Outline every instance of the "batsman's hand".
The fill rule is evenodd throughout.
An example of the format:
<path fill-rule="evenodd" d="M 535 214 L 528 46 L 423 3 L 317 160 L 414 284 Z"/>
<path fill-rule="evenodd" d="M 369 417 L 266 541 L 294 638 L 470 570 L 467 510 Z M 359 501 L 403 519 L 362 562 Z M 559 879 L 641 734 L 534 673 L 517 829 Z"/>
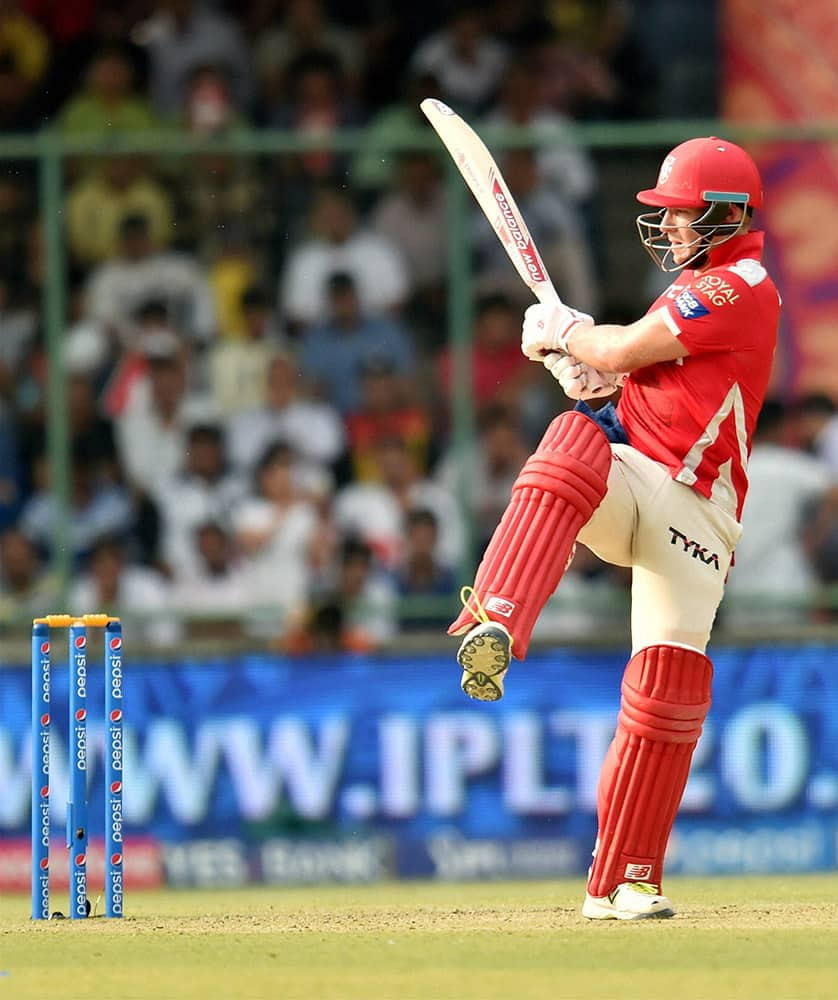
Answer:
<path fill-rule="evenodd" d="M 567 397 L 573 400 L 586 400 L 610 396 L 624 383 L 625 375 L 602 372 L 568 354 L 557 352 L 550 352 L 542 357 L 543 365 L 560 384 Z"/>
<path fill-rule="evenodd" d="M 593 325 L 594 321 L 591 316 L 561 304 L 553 305 L 539 303 L 528 307 L 525 312 L 522 333 L 522 353 L 531 360 L 541 362 L 545 354 L 551 352 L 560 352 L 567 353 L 566 341 L 572 330 L 580 324 Z"/>

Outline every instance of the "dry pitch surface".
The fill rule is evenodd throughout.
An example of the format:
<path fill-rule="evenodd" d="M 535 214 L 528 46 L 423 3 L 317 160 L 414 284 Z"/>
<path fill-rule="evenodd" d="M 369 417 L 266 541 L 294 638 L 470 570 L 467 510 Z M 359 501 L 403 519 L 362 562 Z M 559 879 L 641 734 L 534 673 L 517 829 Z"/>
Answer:
<path fill-rule="evenodd" d="M 580 882 L 457 884 L 408 883 L 358 887 L 161 892 L 129 895 L 125 920 L 30 922 L 28 896 L 0 899 L 0 1000 L 67 1000 L 86 997 L 114 1000 L 429 1000 L 597 1000 L 667 997 L 683 1000 L 831 1000 L 838 998 L 838 875 L 715 880 L 668 880 L 667 889 L 681 911 L 674 920 L 590 923 L 578 916 Z"/>

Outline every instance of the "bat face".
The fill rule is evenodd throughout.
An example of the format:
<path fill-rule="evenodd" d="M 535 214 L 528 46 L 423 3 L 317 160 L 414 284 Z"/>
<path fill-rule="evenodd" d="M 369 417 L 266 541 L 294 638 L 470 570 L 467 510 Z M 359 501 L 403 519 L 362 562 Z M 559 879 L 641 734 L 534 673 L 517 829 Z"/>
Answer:
<path fill-rule="evenodd" d="M 513 255 L 517 253 L 520 264 L 529 276 L 525 283 L 534 282 L 538 284 L 551 283 L 534 243 L 509 195 L 496 176 L 490 176 L 491 190 L 496 202 L 498 213 L 491 221 L 498 236 L 507 249 L 507 254 L 514 260 Z"/>
<path fill-rule="evenodd" d="M 493 228 L 522 280 L 542 302 L 558 302 L 558 297 L 520 212 L 496 163 L 482 140 L 466 122 L 443 102 L 429 97 L 420 103 L 420 107 L 450 153 L 454 162 Z"/>
<path fill-rule="evenodd" d="M 560 305 L 560 300 L 519 210 L 497 165 L 483 142 L 474 130 L 449 107 L 438 99 L 428 98 L 421 102 L 420 107 L 448 150 L 455 164 L 471 190 L 521 278 L 542 304 Z M 615 390 L 612 381 L 603 381 L 599 378 L 598 384 L 589 380 L 588 391 L 591 396 L 609 395 Z"/>

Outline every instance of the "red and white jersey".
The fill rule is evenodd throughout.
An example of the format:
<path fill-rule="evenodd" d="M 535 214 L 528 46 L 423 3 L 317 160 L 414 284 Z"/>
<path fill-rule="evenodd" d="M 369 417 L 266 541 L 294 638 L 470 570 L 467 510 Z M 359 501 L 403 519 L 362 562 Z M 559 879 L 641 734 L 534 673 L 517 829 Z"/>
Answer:
<path fill-rule="evenodd" d="M 628 378 L 618 406 L 619 417 L 632 446 L 670 469 L 673 478 L 691 487 L 740 519 L 747 489 L 747 465 L 753 431 L 768 387 L 778 332 L 780 297 L 761 263 L 763 235 L 755 232 L 731 239 L 713 250 L 709 268 L 702 271 L 687 270 L 652 304 L 649 313 L 660 310 L 668 326 L 689 352 L 687 356 L 634 371 Z"/>

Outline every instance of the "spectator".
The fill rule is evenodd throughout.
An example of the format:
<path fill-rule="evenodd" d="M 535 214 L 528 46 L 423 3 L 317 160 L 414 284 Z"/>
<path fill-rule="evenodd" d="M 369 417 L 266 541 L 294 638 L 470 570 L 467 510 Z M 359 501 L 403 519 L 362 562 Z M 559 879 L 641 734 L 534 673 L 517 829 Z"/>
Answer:
<path fill-rule="evenodd" d="M 502 159 L 504 177 L 519 209 L 544 260 L 547 272 L 553 276 L 560 296 L 566 301 L 573 301 L 581 311 L 595 312 L 599 297 L 591 252 L 580 216 L 573 206 L 557 197 L 539 176 L 536 157 L 531 149 L 515 149 L 506 153 Z M 483 213 L 478 210 L 475 214 L 478 287 L 496 292 L 503 291 L 522 308 L 532 304 L 532 295 L 510 263 L 505 250 Z"/>
<path fill-rule="evenodd" d="M 239 318 L 230 328 L 234 335 L 220 340 L 212 347 L 210 359 L 210 393 L 220 412 L 225 415 L 261 407 L 265 404 L 268 379 L 266 375 L 272 358 L 285 343 L 272 309 L 270 296 L 258 286 L 252 285 L 241 294 Z"/>
<path fill-rule="evenodd" d="M 106 324 L 126 339 L 130 334 L 132 314 L 141 305 L 152 300 L 165 302 L 170 320 L 192 338 L 201 342 L 208 342 L 215 335 L 215 317 L 211 293 L 205 273 L 192 258 L 184 254 L 159 251 L 154 247 L 150 221 L 145 215 L 127 215 L 120 223 L 118 256 L 112 260 L 106 260 L 93 270 L 88 281 L 85 310 L 87 318 Z"/>
<path fill-rule="evenodd" d="M 19 432 L 11 410 L 3 401 L 0 392 L 0 533 L 13 525 L 17 518 L 24 493 L 23 474 L 19 455 L 18 436 Z"/>
<path fill-rule="evenodd" d="M 275 222 L 268 208 L 268 200 L 256 158 L 236 155 L 208 143 L 206 149 L 179 161 L 178 168 L 172 171 L 178 209 L 178 245 L 194 253 L 203 264 L 211 268 L 223 264 L 248 267 L 248 282 L 255 279 L 254 259 Z M 177 123 L 186 133 L 199 138 L 234 135 L 249 128 L 249 118 L 235 107 L 228 73 L 222 65 L 198 65 L 191 73 Z"/>
<path fill-rule="evenodd" d="M 268 126 L 295 132 L 301 136 L 321 137 L 329 135 L 340 129 L 359 125 L 361 121 L 360 110 L 347 93 L 338 58 L 326 52 L 314 50 L 300 54 L 290 65 L 286 97 L 265 111 Z M 291 187 L 291 198 L 307 206 L 318 185 L 327 182 L 341 183 L 349 170 L 347 156 L 328 149 L 315 149 L 281 160 L 283 183 Z"/>
<path fill-rule="evenodd" d="M 302 613 L 300 621 L 289 628 L 281 643 L 283 650 L 289 654 L 310 656 L 320 654 L 334 654 L 344 652 L 342 611 L 338 603 L 330 597 L 315 601 Z"/>
<path fill-rule="evenodd" d="M 369 482 L 351 482 L 337 491 L 333 506 L 333 517 L 336 527 L 344 537 L 357 537 L 370 546 L 380 566 L 391 571 L 398 566 L 403 555 L 407 518 L 411 509 L 420 508 L 431 510 L 441 528 L 435 555 L 442 564 L 457 565 L 462 555 L 463 533 L 459 508 L 454 498 L 444 487 L 422 476 L 415 460 L 403 439 L 391 437 L 378 443 L 375 452 L 377 480 Z"/>
<path fill-rule="evenodd" d="M 135 523 L 135 514 L 130 498 L 123 488 L 99 475 L 94 457 L 82 447 L 73 448 L 71 470 L 69 524 L 69 541 L 74 559 L 78 563 L 87 557 L 98 540 L 105 536 L 128 537 Z M 33 461 L 33 482 L 36 489 L 23 506 L 20 518 L 20 528 L 44 553 L 51 554 L 56 518 L 66 514 L 58 508 L 57 497 L 50 487 L 48 466 L 45 455 L 38 455 Z"/>
<path fill-rule="evenodd" d="M 351 199 L 339 189 L 326 187 L 317 196 L 311 214 L 311 235 L 291 251 L 282 275 L 280 300 L 293 333 L 306 325 L 322 321 L 328 312 L 328 280 L 336 272 L 347 273 L 353 277 L 363 313 L 395 313 L 402 307 L 410 292 L 407 274 L 400 249 L 383 237 L 359 226 L 355 207 Z"/>
<path fill-rule="evenodd" d="M 319 512 L 298 487 L 295 472 L 295 456 L 291 448 L 284 444 L 274 444 L 262 457 L 256 469 L 254 495 L 243 501 L 233 514 L 233 525 L 237 545 L 244 555 L 244 570 L 249 582 L 249 593 L 260 596 L 260 604 L 274 608 L 274 614 L 279 616 L 278 631 L 284 631 L 292 621 L 297 621 L 305 606 L 313 575 L 313 558 L 321 525 Z"/>
<path fill-rule="evenodd" d="M 347 538 L 341 547 L 335 581 L 330 588 L 315 597 L 301 626 L 294 629 L 287 638 L 286 647 L 292 653 L 333 652 L 371 652 L 392 639 L 396 632 L 395 591 L 389 580 L 377 567 L 370 547 L 356 538 Z"/>
<path fill-rule="evenodd" d="M 371 548 L 353 539 L 348 539 L 342 547 L 337 591 L 343 627 L 342 632 L 342 644 L 346 650 L 362 652 L 374 650 L 393 638 L 396 630 L 395 609 L 395 594 L 387 578 L 377 570 Z"/>
<path fill-rule="evenodd" d="M 594 118 L 613 119 L 638 116 L 656 117 L 649 104 L 650 88 L 665 89 L 650 75 L 650 67 L 658 65 L 644 50 L 648 44 L 644 36 L 657 37 L 649 28 L 650 12 L 631 10 L 638 4 L 628 5 L 619 0 L 590 0 L 586 4 L 570 3 L 550 5 L 546 10 L 552 28 L 533 41 L 528 56 L 533 75 L 542 82 L 548 103 L 557 110 L 574 118 Z M 638 23 L 633 26 L 630 22 L 633 17 Z"/>
<path fill-rule="evenodd" d="M 838 486 L 833 479 L 832 484 L 822 497 L 813 505 L 813 509 L 808 512 L 803 537 L 805 549 L 820 584 L 830 588 L 824 595 L 819 595 L 816 606 L 815 618 L 838 621 L 838 603 L 830 593 L 834 594 L 834 585 L 838 583 Z"/>
<path fill-rule="evenodd" d="M 587 19 L 590 36 L 595 42 L 589 49 L 600 55 L 611 69 L 618 81 L 617 100 L 606 108 L 609 118 L 638 117 L 668 120 L 711 120 L 721 115 L 720 96 L 724 91 L 722 70 L 720 19 L 725 17 L 724 8 L 718 8 L 708 15 L 707 8 L 687 2 L 672 3 L 668 0 L 640 0 L 628 5 L 615 0 L 600 0 L 600 5 L 609 8 L 605 13 L 612 26 L 610 31 L 605 17 L 592 9 Z M 676 70 L 662 65 L 659 55 L 681 38 L 690 38 L 690 44 Z"/>
<path fill-rule="evenodd" d="M 104 12 L 100 0 L 75 0 L 71 3 L 57 3 L 53 0 L 24 0 L 25 11 L 35 20 L 48 37 L 51 53 L 47 74 L 41 80 L 41 90 L 45 113 L 51 117 L 78 85 L 90 60 L 91 51 L 101 33 L 99 29 L 109 23 L 113 39 L 119 35 L 119 27 L 115 24 L 113 7 Z M 130 5 L 126 3 L 122 9 L 126 13 Z M 124 35 L 128 34 L 128 26 L 124 25 Z"/>
<path fill-rule="evenodd" d="M 416 401 L 412 385 L 400 376 L 391 362 L 373 357 L 362 365 L 361 386 L 361 398 L 359 408 L 346 414 L 345 424 L 353 477 L 358 480 L 369 480 L 375 478 L 377 468 L 376 451 L 378 443 L 395 435 L 405 441 L 420 469 L 424 471 L 428 469 L 432 429 L 430 413 Z"/>
<path fill-rule="evenodd" d="M 223 430 L 219 424 L 200 422 L 188 427 L 182 470 L 175 478 L 162 484 L 157 496 L 162 529 L 162 560 L 171 573 L 186 567 L 195 567 L 199 558 L 194 546 L 197 527 L 210 522 L 226 527 L 230 525 L 233 512 L 242 501 L 246 492 L 246 485 L 242 478 L 228 468 Z"/>
<path fill-rule="evenodd" d="M 71 325 L 63 333 L 64 361 L 67 371 L 89 378 L 99 392 L 108 378 L 112 373 L 117 362 L 117 346 L 107 330 L 102 324 L 82 320 Z"/>
<path fill-rule="evenodd" d="M 130 630 L 132 642 L 163 646 L 176 643 L 181 634 L 177 621 L 172 617 L 170 587 L 164 576 L 151 568 L 132 564 L 126 561 L 126 547 L 121 540 L 103 536 L 95 545 L 89 558 L 86 571 L 74 582 L 70 594 L 70 605 L 75 608 L 107 613 L 121 618 L 126 628 Z"/>
<path fill-rule="evenodd" d="M 444 27 L 423 40 L 416 49 L 411 60 L 411 70 L 415 73 L 431 73 L 438 79 L 441 87 L 441 97 L 459 113 L 467 117 L 484 112 L 498 90 L 507 62 L 507 53 L 504 47 L 486 31 L 484 5 L 477 3 L 460 4 L 449 17 Z"/>
<path fill-rule="evenodd" d="M 368 197 L 386 190 L 394 184 L 398 171 L 400 157 L 397 149 L 392 146 L 400 141 L 408 141 L 416 131 L 427 129 L 427 120 L 419 108 L 423 98 L 440 95 L 439 81 L 432 73 L 408 73 L 404 86 L 404 92 L 399 101 L 387 105 L 371 118 L 366 129 L 367 138 L 362 149 L 355 153 L 351 162 L 350 177 L 353 188 Z"/>
<path fill-rule="evenodd" d="M 108 43 L 93 54 L 85 71 L 82 88 L 65 103 L 57 118 L 57 126 L 63 134 L 69 136 L 84 134 L 105 136 L 110 133 L 139 132 L 159 126 L 148 101 L 135 91 L 135 73 L 133 59 L 124 46 Z"/>
<path fill-rule="evenodd" d="M 481 409 L 489 404 L 500 403 L 518 410 L 525 389 L 532 381 L 532 367 L 520 351 L 520 313 L 503 293 L 483 295 L 476 305 L 472 341 L 472 389 L 476 406 Z M 453 361 L 450 348 L 446 346 L 440 353 L 438 360 L 439 378 L 442 387 L 450 392 L 453 375 Z"/>
<path fill-rule="evenodd" d="M 216 229 L 216 235 L 200 240 L 201 251 L 208 259 L 208 280 L 213 296 L 217 319 L 217 331 L 219 338 L 228 338 L 240 334 L 242 321 L 241 298 L 244 290 L 260 281 L 262 274 L 260 255 L 250 236 L 249 226 L 239 218 L 230 217 L 223 221 L 219 220 Z"/>
<path fill-rule="evenodd" d="M 208 268 L 219 312 L 219 334 L 230 335 L 230 314 L 225 307 L 225 298 L 229 304 L 232 286 L 239 293 L 249 284 L 264 277 L 260 261 L 274 229 L 278 224 L 255 159 L 210 149 L 187 159 L 175 182 L 179 245 L 188 248 Z"/>
<path fill-rule="evenodd" d="M 795 434 L 801 446 L 809 453 L 819 458 L 829 466 L 833 478 L 838 480 L 838 408 L 831 397 L 823 393 L 814 393 L 805 397 L 794 406 L 795 424 Z"/>
<path fill-rule="evenodd" d="M 74 450 L 86 456 L 92 465 L 94 478 L 98 481 L 118 485 L 122 479 L 117 455 L 113 423 L 99 408 L 96 389 L 92 378 L 84 372 L 70 368 L 67 377 L 67 404 L 70 446 Z M 46 428 L 39 423 L 29 427 L 22 436 L 22 452 L 29 455 L 41 455 L 47 452 Z"/>
<path fill-rule="evenodd" d="M 446 214 L 444 192 L 437 159 L 427 153 L 405 153 L 400 159 L 394 188 L 381 196 L 372 213 L 371 222 L 373 230 L 399 247 L 404 255 L 411 292 L 406 308 L 406 315 L 413 324 L 421 327 L 425 344 L 439 346 L 444 335 L 446 262 L 447 246 Z"/>
<path fill-rule="evenodd" d="M 29 366 L 36 341 L 37 325 L 37 313 L 25 300 L 20 298 L 20 290 L 16 285 L 16 277 L 12 271 L 0 275 L 0 405 L 5 399 L 10 406 L 14 405 L 22 379 Z"/>
<path fill-rule="evenodd" d="M 786 427 L 786 408 L 777 400 L 766 400 L 757 423 L 748 467 L 749 491 L 742 515 L 743 533 L 737 548 L 727 587 L 728 596 L 722 606 L 726 622 L 742 626 L 781 621 L 807 621 L 816 578 L 803 543 L 805 522 L 825 497 L 831 480 L 828 467 L 822 462 L 783 443 Z"/>
<path fill-rule="evenodd" d="M 41 87 L 47 73 L 50 54 L 50 41 L 37 22 L 26 13 L 20 0 L 4 0 L 0 10 L 0 130 L 5 131 L 19 131 L 37 126 L 42 102 Z"/>
<path fill-rule="evenodd" d="M 210 63 L 195 65 L 190 72 L 183 95 L 183 103 L 179 110 L 177 122 L 184 131 L 191 135 L 204 138 L 229 132 L 247 125 L 249 117 L 236 107 L 230 78 L 226 66 Z"/>
<path fill-rule="evenodd" d="M 361 402 L 361 377 L 364 366 L 372 362 L 389 364 L 403 379 L 412 376 L 416 364 L 413 348 L 406 329 L 394 319 L 371 315 L 363 306 L 356 282 L 350 274 L 338 271 L 328 279 L 328 305 L 325 320 L 312 326 L 303 333 L 300 353 L 302 373 L 323 396 L 344 413 L 357 409 Z"/>
<path fill-rule="evenodd" d="M 135 29 L 136 40 L 147 49 L 150 65 L 150 91 L 154 107 L 159 115 L 174 119 L 182 109 L 189 81 L 196 67 L 212 64 L 227 69 L 237 110 L 247 112 L 252 96 L 251 58 L 238 26 L 231 18 L 195 0 L 159 0 L 150 17 Z"/>
<path fill-rule="evenodd" d="M 254 57 L 256 72 L 259 82 L 261 102 L 265 108 L 273 108 L 287 98 L 295 79 L 292 67 L 301 55 L 315 51 L 331 56 L 339 70 L 348 94 L 357 94 L 363 62 L 363 51 L 359 40 L 353 31 L 331 21 L 321 0 L 291 0 L 285 6 L 284 15 L 279 22 L 266 30 L 255 44 Z"/>
<path fill-rule="evenodd" d="M 515 60 L 506 71 L 498 100 L 491 108 L 485 119 L 486 125 L 496 127 L 525 127 L 533 131 L 542 142 L 536 153 L 538 174 L 550 187 L 572 210 L 577 211 L 594 195 L 596 187 L 595 166 L 587 150 L 577 144 L 570 130 L 572 119 L 547 105 L 543 90 L 533 78 L 531 65 L 524 56 Z"/>
<path fill-rule="evenodd" d="M 426 598 L 425 605 L 413 601 L 413 608 L 409 603 L 400 621 L 400 627 L 407 630 L 439 628 L 447 622 L 450 604 L 458 590 L 453 567 L 440 563 L 437 556 L 439 529 L 436 517 L 430 510 L 414 509 L 407 515 L 404 552 L 396 576 L 397 590 L 402 599 Z"/>
<path fill-rule="evenodd" d="M 0 533 L 0 624 L 13 622 L 17 618 L 25 618 L 43 614 L 45 608 L 53 607 L 58 595 L 55 579 L 44 569 L 37 545 L 18 528 L 11 527 Z"/>
<path fill-rule="evenodd" d="M 629 603 L 631 576 L 630 570 L 605 564 L 583 546 L 578 546 L 560 586 L 543 609 L 533 633 L 541 643 L 589 640 L 593 636 L 604 634 L 618 635 L 625 632 L 626 613 Z"/>
<path fill-rule="evenodd" d="M 531 450 L 515 412 L 499 406 L 490 406 L 481 416 L 477 448 L 470 448 L 464 457 L 460 448 L 452 448 L 443 458 L 436 471 L 436 480 L 446 492 L 453 496 L 461 496 L 462 483 L 468 488 L 464 498 L 479 553 L 483 551 L 509 501 L 513 484 Z"/>
<path fill-rule="evenodd" d="M 209 613 L 217 621 L 219 614 L 225 619 L 217 624 L 222 628 L 222 635 L 227 638 L 239 630 L 251 607 L 259 598 L 251 592 L 250 582 L 246 574 L 241 557 L 229 529 L 220 523 L 208 521 L 194 526 L 191 544 L 198 558 L 192 562 L 175 566 L 172 600 L 179 612 L 195 619 L 187 628 L 188 633 L 205 637 L 209 623 L 204 620 Z"/>
<path fill-rule="evenodd" d="M 336 463 L 344 449 L 344 433 L 338 413 L 329 403 L 309 398 L 303 390 L 304 385 L 293 355 L 287 352 L 277 351 L 271 356 L 267 366 L 265 399 L 263 405 L 243 410 L 233 415 L 229 424 L 230 455 L 236 466 L 250 474 L 265 451 L 273 444 L 284 442 L 295 451 L 298 471 L 312 490 L 322 489 L 329 481 L 327 470 Z"/>
<path fill-rule="evenodd" d="M 832 585 L 838 582 L 838 409 L 832 397 L 824 393 L 812 393 L 804 397 L 791 407 L 793 429 L 790 435 L 791 442 L 801 448 L 809 455 L 828 466 L 831 485 L 821 500 L 815 502 L 807 512 L 803 541 L 811 564 L 821 584 Z M 835 620 L 838 615 L 838 607 L 833 599 L 824 609 L 819 607 L 816 612 L 817 616 Z"/>
<path fill-rule="evenodd" d="M 187 376 L 183 348 L 173 335 L 162 332 L 158 335 L 147 337 L 141 346 L 145 370 L 135 379 L 126 395 L 124 406 L 115 419 L 117 446 L 121 466 L 128 482 L 134 490 L 151 498 L 158 497 L 166 483 L 174 479 L 179 471 L 186 444 L 188 405 L 185 397 Z"/>
<path fill-rule="evenodd" d="M 172 199 L 166 187 L 145 167 L 142 159 L 135 156 L 114 156 L 102 161 L 99 169 L 84 175 L 71 187 L 67 199 L 68 242 L 76 263 L 85 267 L 110 262 L 125 245 L 125 221 L 142 218 L 145 222 L 149 245 L 156 253 L 169 245 L 172 239 L 173 209 Z"/>
<path fill-rule="evenodd" d="M 170 321 L 168 304 L 164 301 L 151 299 L 143 302 L 133 313 L 129 326 L 118 332 L 102 323 L 82 322 L 82 330 L 88 328 L 98 337 L 104 336 L 106 344 L 110 343 L 113 365 L 106 387 L 104 406 L 109 415 L 114 418 L 121 415 L 131 398 L 135 385 L 147 378 L 151 356 L 178 355 L 186 370 L 190 368 L 192 343 L 188 342 L 176 325 Z M 94 359 L 98 354 L 92 342 L 90 346 Z"/>
<path fill-rule="evenodd" d="M 11 322 L 10 312 L 25 310 L 33 316 L 38 299 L 39 282 L 35 280 L 31 265 L 32 221 L 39 214 L 33 184 L 22 176 L 17 168 L 8 164 L 5 175 L 0 173 L 0 259 L 3 263 L 0 278 L 2 301 L 0 308 L 4 324 Z M 6 346 L 8 327 L 0 336 L 0 351 Z"/>

